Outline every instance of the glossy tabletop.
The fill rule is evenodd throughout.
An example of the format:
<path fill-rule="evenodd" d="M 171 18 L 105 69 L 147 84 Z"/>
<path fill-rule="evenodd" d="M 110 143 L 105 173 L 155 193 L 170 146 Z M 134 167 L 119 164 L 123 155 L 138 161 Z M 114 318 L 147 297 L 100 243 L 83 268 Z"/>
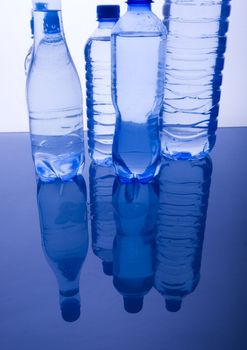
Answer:
<path fill-rule="evenodd" d="M 119 185 L 112 174 L 97 176 L 97 170 L 92 167 L 87 159 L 82 178 L 78 178 L 76 183 L 58 184 L 37 184 L 33 168 L 28 134 L 0 134 L 0 157 L 1 161 L 0 184 L 0 350 L 62 350 L 66 349 L 105 350 L 247 350 L 247 344 L 247 188 L 247 128 L 227 128 L 218 130 L 216 146 L 211 155 L 211 159 L 195 164 L 194 170 L 188 170 L 186 162 L 180 167 L 168 161 L 163 161 L 160 177 L 151 185 L 143 185 L 139 188 Z M 107 198 L 103 200 L 104 192 L 97 202 L 97 185 L 107 191 Z M 100 243 L 106 244 L 108 251 L 101 256 Z M 110 196 L 113 187 L 113 209 Z M 102 258 L 104 262 L 105 274 L 102 267 Z M 77 290 L 76 279 L 81 289 Z M 97 181 L 105 181 L 102 186 Z"/>

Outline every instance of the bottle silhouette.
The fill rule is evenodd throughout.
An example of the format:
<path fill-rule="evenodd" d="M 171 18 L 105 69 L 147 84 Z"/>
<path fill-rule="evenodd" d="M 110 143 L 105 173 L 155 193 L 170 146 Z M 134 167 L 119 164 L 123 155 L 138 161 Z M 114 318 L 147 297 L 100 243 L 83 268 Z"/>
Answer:
<path fill-rule="evenodd" d="M 98 27 L 89 38 L 85 47 L 86 75 L 87 99 L 88 134 L 88 146 L 90 157 L 96 162 L 100 164 L 106 164 L 110 165 L 112 162 L 112 147 L 116 118 L 115 110 L 112 103 L 111 92 L 111 31 L 116 22 L 119 19 L 120 9 L 119 5 L 99 5 L 97 8 L 97 13 Z"/>
<path fill-rule="evenodd" d="M 203 159 L 191 161 L 183 160 L 172 160 L 164 159 L 159 177 L 160 183 L 160 198 L 158 216 L 158 227 L 156 239 L 155 287 L 160 294 L 164 296 L 167 310 L 175 312 L 180 309 L 183 298 L 194 291 L 199 282 L 201 261 L 208 202 L 210 187 L 212 168 L 211 158 L 207 157 Z"/>
<path fill-rule="evenodd" d="M 168 30 L 166 64 L 166 72 L 162 121 L 162 131 L 161 135 L 162 151 L 166 157 L 180 159 L 192 159 L 204 157 L 214 146 L 216 138 L 217 121 L 221 91 L 222 75 L 224 64 L 224 55 L 226 48 L 226 35 L 228 28 L 228 19 L 230 12 L 230 0 L 220 0 L 216 1 L 204 0 L 166 0 L 164 7 L 164 22 Z"/>
<path fill-rule="evenodd" d="M 51 183 L 39 181 L 37 193 L 43 251 L 48 262 L 56 277 L 58 283 L 61 309 L 63 319 L 68 322 L 76 321 L 80 315 L 80 304 L 79 283 L 80 271 L 87 254 L 88 246 L 87 209 L 86 202 L 86 186 L 83 178 L 79 176 L 68 182 L 63 182 L 59 179 Z"/>
<path fill-rule="evenodd" d="M 92 242 L 92 247 L 94 254 L 102 260 L 103 270 L 106 275 L 112 275 L 112 270 L 113 258 L 112 253 L 113 245 L 113 241 L 116 234 L 116 228 L 112 203 L 112 193 L 115 176 L 114 168 L 111 166 L 108 167 L 104 166 L 100 166 L 93 162 L 92 162 L 89 170 L 90 188 L 90 208 L 91 220 Z"/>
<path fill-rule="evenodd" d="M 163 99 L 164 69 L 166 34 L 166 30 L 163 24 L 151 10 L 151 0 L 128 0 L 128 11 L 117 23 L 114 27 L 112 33 L 112 94 L 113 102 L 116 112 L 116 125 L 113 146 L 113 161 L 118 175 L 123 182 L 130 182 L 134 177 L 144 183 L 149 181 L 157 173 L 160 160 L 159 117 Z"/>
<path fill-rule="evenodd" d="M 149 292 L 153 285 L 154 279 L 154 271 L 153 267 L 154 259 L 154 242 L 156 230 L 156 217 L 158 205 L 158 186 L 157 182 L 142 184 L 136 180 L 128 184 L 121 183 L 120 181 L 116 180 L 114 185 L 113 200 L 117 230 L 117 234 L 114 241 L 113 254 L 113 284 L 118 291 L 123 297 L 125 310 L 130 313 L 137 313 L 142 309 L 144 296 Z"/>
<path fill-rule="evenodd" d="M 27 102 L 29 113 L 30 131 L 31 135 L 32 153 L 36 172 L 39 178 L 43 181 L 49 181 L 59 178 L 63 180 L 69 180 L 79 173 L 84 162 L 82 115 L 82 94 L 80 82 L 77 72 L 71 57 L 66 43 L 62 25 L 60 1 L 48 0 L 44 2 L 33 1 L 34 35 L 34 43 L 32 51 L 32 57 L 28 71 L 26 87 Z"/>

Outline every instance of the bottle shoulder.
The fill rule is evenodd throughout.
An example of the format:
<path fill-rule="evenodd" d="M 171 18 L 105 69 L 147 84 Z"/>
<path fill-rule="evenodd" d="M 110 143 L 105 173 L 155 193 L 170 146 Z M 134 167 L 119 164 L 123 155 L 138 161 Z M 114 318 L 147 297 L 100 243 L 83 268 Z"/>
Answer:
<path fill-rule="evenodd" d="M 120 18 L 112 30 L 112 34 L 115 35 L 122 32 L 136 32 L 140 33 L 142 32 L 151 33 L 155 33 L 163 35 L 167 34 L 166 28 L 163 22 L 151 11 L 144 11 L 142 12 L 128 12 Z"/>

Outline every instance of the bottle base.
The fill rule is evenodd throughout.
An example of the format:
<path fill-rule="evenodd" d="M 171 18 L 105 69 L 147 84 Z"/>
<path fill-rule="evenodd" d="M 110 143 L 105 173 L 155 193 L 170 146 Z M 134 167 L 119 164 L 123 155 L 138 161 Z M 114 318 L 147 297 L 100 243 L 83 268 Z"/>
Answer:
<path fill-rule="evenodd" d="M 170 137 L 166 132 L 162 136 L 162 155 L 167 158 L 172 159 L 191 160 L 202 159 L 206 157 L 213 148 L 215 144 L 216 140 L 216 134 L 211 135 L 207 135 L 202 137 L 198 137 L 194 135 L 192 135 L 191 139 L 184 139 L 180 137 Z"/>
<path fill-rule="evenodd" d="M 82 159 L 80 155 L 75 156 L 71 155 L 67 158 L 60 159 L 55 157 L 49 157 L 49 159 L 45 157 L 40 156 L 36 154 L 34 157 L 34 161 L 36 174 L 39 179 L 44 182 L 52 182 L 60 178 L 63 181 L 68 181 L 81 173 L 84 165 L 84 159 Z"/>
<path fill-rule="evenodd" d="M 159 173 L 160 167 L 160 162 L 157 163 L 159 164 L 156 164 L 151 167 L 143 173 L 139 174 L 140 173 L 132 173 L 129 171 L 127 171 L 120 166 L 119 166 L 115 164 L 116 175 L 118 176 L 120 182 L 123 183 L 130 183 L 136 181 L 141 182 L 139 183 L 145 184 L 151 182 L 155 176 Z"/>

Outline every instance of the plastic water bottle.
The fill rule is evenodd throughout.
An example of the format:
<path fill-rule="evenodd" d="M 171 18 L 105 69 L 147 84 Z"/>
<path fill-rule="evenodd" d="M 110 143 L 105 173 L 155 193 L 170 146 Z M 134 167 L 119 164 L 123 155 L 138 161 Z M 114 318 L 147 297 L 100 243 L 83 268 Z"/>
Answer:
<path fill-rule="evenodd" d="M 158 215 L 158 231 L 156 239 L 155 287 L 165 299 L 167 311 L 175 312 L 180 309 L 183 298 L 194 290 L 199 283 L 204 234 L 207 212 L 208 200 L 210 188 L 212 168 L 211 159 L 207 157 L 203 159 L 191 161 L 183 160 L 170 160 L 164 159 L 159 176 L 160 186 L 160 199 Z"/>
<path fill-rule="evenodd" d="M 164 69 L 166 34 L 166 30 L 163 24 L 151 11 L 151 0 L 128 0 L 128 11 L 117 23 L 113 29 L 112 34 L 112 57 L 113 101 L 116 112 L 116 126 L 113 147 L 113 159 L 117 173 L 121 180 L 126 182 L 131 181 L 132 178 L 136 178 L 143 182 L 149 181 L 156 173 L 160 160 L 159 121 L 159 116 L 162 105 L 163 97 Z"/>
<path fill-rule="evenodd" d="M 115 110 L 112 103 L 111 92 L 111 43 L 110 41 L 111 31 L 116 22 L 119 19 L 120 9 L 119 5 L 99 5 L 97 8 L 98 27 L 91 36 L 88 41 L 85 48 L 86 74 L 87 100 L 88 134 L 88 145 L 90 157 L 96 162 L 102 164 L 112 164 L 112 147 L 116 118 Z"/>
<path fill-rule="evenodd" d="M 153 285 L 154 279 L 154 243 L 156 231 L 156 223 L 158 204 L 158 186 L 157 182 L 142 184 L 136 181 L 128 184 L 121 183 L 117 180 L 115 181 L 113 195 L 113 203 L 115 211 L 115 217 L 117 229 L 117 234 L 114 241 L 113 252 L 113 282 L 115 287 L 123 297 L 125 310 L 130 313 L 137 313 L 142 309 L 144 296 L 149 292 Z"/>
<path fill-rule="evenodd" d="M 30 64 L 32 60 L 33 48 L 33 44 L 32 44 L 29 49 L 29 50 L 25 59 L 24 66 L 26 76 L 27 75 L 29 70 Z M 31 11 L 30 30 L 31 28 L 31 38 L 33 41 L 34 35 L 34 22 L 33 11 Z"/>
<path fill-rule="evenodd" d="M 216 139 L 217 119 L 219 110 L 220 94 L 220 89 L 222 81 L 222 72 L 224 65 L 224 55 L 226 48 L 226 35 L 228 28 L 228 17 L 230 13 L 230 0 L 166 0 L 164 7 L 164 21 L 168 29 L 166 65 L 166 80 L 164 96 L 164 104 L 162 120 L 162 151 L 164 155 L 171 158 L 184 159 L 202 158 L 213 148 Z"/>
<path fill-rule="evenodd" d="M 89 170 L 90 190 L 90 206 L 91 220 L 92 242 L 92 247 L 94 254 L 102 260 L 103 270 L 106 275 L 112 275 L 113 253 L 112 254 L 113 247 L 113 243 L 116 233 L 116 228 L 112 203 L 112 195 L 113 185 L 115 178 L 115 172 L 113 167 L 100 166 L 93 162 L 92 162 Z"/>
<path fill-rule="evenodd" d="M 38 204 L 40 221 L 42 244 L 43 250 L 47 260 L 55 275 L 58 283 L 59 289 L 60 305 L 63 319 L 68 322 L 72 322 L 78 319 L 80 315 L 80 304 L 79 283 L 80 271 L 87 254 L 88 248 L 87 206 L 86 205 L 86 186 L 83 178 L 79 176 L 68 182 L 62 182 L 60 179 L 50 183 L 39 181 L 38 186 Z"/>
<path fill-rule="evenodd" d="M 34 44 L 31 64 L 27 78 L 27 101 L 29 112 L 32 152 L 37 175 L 44 181 L 49 181 L 59 178 L 63 180 L 67 180 L 77 175 L 84 162 L 83 143 L 82 114 L 82 95 L 80 81 L 68 49 L 65 39 L 62 25 L 61 14 L 60 0 L 48 0 L 44 1 L 33 1 L 34 29 Z"/>

